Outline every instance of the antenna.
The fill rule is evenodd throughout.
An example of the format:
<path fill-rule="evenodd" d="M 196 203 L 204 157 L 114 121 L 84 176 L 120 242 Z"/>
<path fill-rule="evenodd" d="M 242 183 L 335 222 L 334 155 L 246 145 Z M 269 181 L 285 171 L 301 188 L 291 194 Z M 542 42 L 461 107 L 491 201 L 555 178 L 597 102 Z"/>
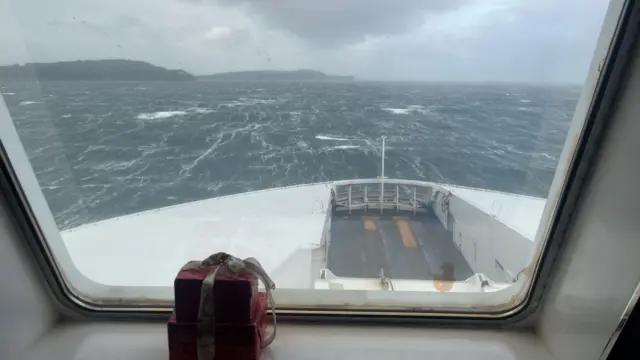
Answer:
<path fill-rule="evenodd" d="M 386 137 L 382 135 L 382 139 L 381 162 L 381 183 L 380 204 L 380 210 L 381 214 L 383 212 L 384 198 L 384 187 L 385 171 L 384 167 L 385 165 L 385 143 Z"/>

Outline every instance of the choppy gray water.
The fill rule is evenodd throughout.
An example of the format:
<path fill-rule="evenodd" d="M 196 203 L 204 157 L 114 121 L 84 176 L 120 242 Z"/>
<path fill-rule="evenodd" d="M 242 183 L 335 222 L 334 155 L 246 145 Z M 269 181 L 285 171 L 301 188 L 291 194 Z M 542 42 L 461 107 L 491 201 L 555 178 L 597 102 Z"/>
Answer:
<path fill-rule="evenodd" d="M 457 84 L 416 84 L 364 82 L 342 83 L 267 84 L 187 82 L 53 82 L 40 84 L 3 84 L 1 91 L 59 226 L 67 229 L 85 223 L 153 208 L 223 195 L 281 186 L 330 180 L 377 177 L 380 172 L 380 136 L 387 136 L 386 175 L 394 178 L 417 179 L 485 188 L 545 197 L 557 163 L 580 90 L 576 87 Z"/>

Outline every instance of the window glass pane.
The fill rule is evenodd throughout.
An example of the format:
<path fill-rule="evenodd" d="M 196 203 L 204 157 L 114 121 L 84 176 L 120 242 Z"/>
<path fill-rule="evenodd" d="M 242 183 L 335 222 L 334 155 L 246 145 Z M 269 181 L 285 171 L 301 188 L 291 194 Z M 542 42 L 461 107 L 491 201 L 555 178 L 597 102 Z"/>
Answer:
<path fill-rule="evenodd" d="M 277 283 L 277 300 L 285 306 L 341 304 L 348 308 L 490 311 L 509 307 L 514 294 L 523 295 L 532 276 L 524 270 L 537 260 L 538 231 L 552 182 L 565 180 L 555 172 L 571 126 L 578 131 L 584 119 L 574 115 L 609 2 L 605 1 L 473 0 L 439 1 L 319 1 L 55 0 L 8 0 L 0 7 L 0 89 L 9 121 L 1 133 L 3 144 L 21 144 L 33 170 L 19 173 L 26 185 L 31 175 L 40 186 L 25 186 L 26 195 L 34 202 L 43 195 L 48 206 L 35 206 L 39 220 L 53 216 L 57 229 L 44 231 L 70 286 L 86 299 L 118 304 L 171 301 L 173 278 L 183 264 L 219 251 L 259 259 Z M 9 154 L 15 163 L 21 156 L 13 147 Z"/>

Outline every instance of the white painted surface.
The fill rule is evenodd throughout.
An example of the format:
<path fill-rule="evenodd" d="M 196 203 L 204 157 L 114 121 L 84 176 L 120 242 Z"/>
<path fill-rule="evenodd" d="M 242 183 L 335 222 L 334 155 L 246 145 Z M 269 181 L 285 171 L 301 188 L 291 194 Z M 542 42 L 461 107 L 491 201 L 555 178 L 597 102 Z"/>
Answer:
<path fill-rule="evenodd" d="M 502 273 L 506 280 L 511 281 L 517 277 L 519 272 L 531 264 L 534 254 L 535 244 L 510 227 L 505 226 L 501 223 L 494 220 L 490 224 L 490 234 L 493 240 L 493 251 L 495 260 L 499 261 L 503 268 Z M 492 264 L 488 263 L 487 266 L 496 266 L 495 261 Z M 496 269 L 497 273 L 502 270 Z"/>
<path fill-rule="evenodd" d="M 24 351 L 48 331 L 52 327 L 58 316 L 46 290 L 43 285 L 43 280 L 39 275 L 21 239 L 21 234 L 8 210 L 5 198 L 0 193 L 0 359 L 11 359 Z M 0 105 L 4 104 L 0 97 Z"/>
<path fill-rule="evenodd" d="M 176 273 L 187 261 L 201 259 L 214 252 L 225 251 L 240 257 L 257 257 L 276 282 L 279 289 L 311 289 L 323 262 L 316 250 L 330 240 L 330 212 L 330 183 L 324 183 L 266 190 L 215 198 L 147 211 L 84 225 L 61 233 L 76 269 L 93 282 L 109 286 L 134 287 L 171 287 Z M 522 250 L 519 234 L 501 234 L 493 231 L 477 239 L 477 247 L 486 263 L 473 269 L 501 282 L 503 277 L 495 277 L 489 270 L 494 268 L 494 241 L 506 248 L 501 252 L 509 256 L 504 262 L 515 274 L 524 267 L 530 253 L 530 240 Z M 466 225 L 469 230 L 465 234 L 478 234 L 482 231 L 494 227 L 497 218 L 488 216 L 479 205 L 457 201 L 455 192 L 452 201 L 459 228 Z M 479 199 L 496 204 L 507 213 L 544 200 L 477 189 L 450 187 L 471 200 Z M 472 263 L 469 247 L 462 247 L 465 256 Z M 113 270 L 105 271 L 115 260 L 119 266 Z M 463 212 L 469 214 L 462 223 L 458 215 Z M 441 208 L 436 205 L 436 214 Z M 492 239 L 500 235 L 499 241 Z"/>
<path fill-rule="evenodd" d="M 63 233 L 65 243 L 77 269 L 93 281 L 107 285 L 130 286 L 161 286 L 172 287 L 177 272 L 187 261 L 203 259 L 213 253 L 223 251 L 242 258 L 256 256 L 280 288 L 310 288 L 309 278 L 302 280 L 301 273 L 309 276 L 311 269 L 311 250 L 321 246 L 323 230 L 330 193 L 328 184 L 291 187 L 284 189 L 260 191 L 200 201 L 148 211 L 85 225 Z M 115 260 L 119 266 L 113 266 Z"/>
<path fill-rule="evenodd" d="M 260 191 L 211 199 L 148 211 L 94 223 L 63 232 L 63 236 L 76 268 L 88 278 L 104 286 L 104 292 L 92 295 L 106 301 L 124 298 L 134 299 L 140 297 L 169 301 L 173 299 L 172 285 L 178 270 L 189 260 L 202 259 L 214 252 L 225 251 L 240 257 L 257 257 L 278 286 L 274 295 L 278 304 L 292 306 L 345 306 L 361 307 L 384 306 L 402 310 L 420 305 L 426 309 L 439 309 L 445 304 L 451 309 L 466 310 L 471 306 L 481 308 L 504 303 L 513 296 L 514 288 L 492 293 L 479 292 L 478 287 L 457 284 L 454 291 L 446 293 L 426 293 L 434 289 L 430 282 L 404 289 L 409 291 L 381 293 L 363 286 L 358 289 L 315 292 L 313 288 L 319 273 L 318 261 L 314 261 L 314 256 L 325 253 L 320 247 L 323 240 L 330 194 L 330 184 L 317 184 Z M 459 293 L 466 290 L 476 292 L 472 295 Z"/>
<path fill-rule="evenodd" d="M 458 360 L 481 359 L 504 360 L 549 360 L 550 356 L 543 344 L 538 341 L 533 332 L 517 332 L 482 330 L 425 329 L 393 326 L 367 327 L 361 326 L 297 325 L 279 325 L 276 340 L 264 353 L 262 359 L 269 360 L 290 360 L 307 359 L 311 360 L 352 359 L 384 360 L 393 359 L 445 359 Z M 29 360 L 67 359 L 72 360 L 156 360 L 167 359 L 166 324 L 137 324 L 115 323 L 62 325 L 44 338 L 20 359 Z"/>
<path fill-rule="evenodd" d="M 521 234 L 526 238 L 533 241 L 537 232 L 546 200 L 542 198 L 533 197 L 508 193 L 447 185 L 446 188 L 455 195 L 465 200 L 496 219 L 507 226 L 512 228 Z"/>
<path fill-rule="evenodd" d="M 446 185 L 453 195 L 449 199 L 449 210 L 454 220 L 452 230 L 454 242 L 475 273 L 481 273 L 498 282 L 510 282 L 514 280 L 519 272 L 529 264 L 532 258 L 534 246 L 532 233 L 537 226 L 544 206 L 544 199 L 477 189 L 457 187 Z M 434 208 L 437 214 L 440 210 L 440 204 L 436 203 Z M 525 226 L 528 221 L 531 225 Z"/>
<path fill-rule="evenodd" d="M 58 315 L 46 289 L 43 285 L 43 280 L 28 253 L 14 219 L 9 212 L 5 197 L 0 192 L 0 359 L 12 359 L 23 352 L 51 328 L 57 319 Z M 13 125 L 5 106 L 4 101 L 0 95 L 0 139 L 5 140 L 4 136 L 11 133 Z M 20 142 L 9 142 L 4 144 L 8 151 L 18 153 L 22 148 Z M 28 162 L 20 170 L 30 171 L 30 166 Z M 54 222 L 49 212 L 50 221 Z M 0 10 L 3 5 L 0 1 Z"/>
<path fill-rule="evenodd" d="M 50 329 L 57 318 L 57 314 L 46 291 L 43 287 L 43 282 L 34 268 L 25 249 L 14 239 L 19 239 L 19 233 L 7 211 L 5 199 L 0 194 L 0 359 L 10 359 L 20 354 Z"/>
<path fill-rule="evenodd" d="M 438 292 L 440 288 L 447 288 L 449 293 L 471 293 L 492 292 L 502 290 L 509 286 L 509 284 L 501 284 L 490 282 L 483 286 L 481 278 L 477 275 L 471 277 L 464 281 L 449 282 L 445 281 L 420 280 L 390 279 L 390 284 L 385 288 L 379 279 L 367 279 L 357 278 L 337 277 L 329 272 L 325 279 L 320 279 L 315 281 L 315 289 L 320 290 L 373 290 L 396 291 L 433 292 Z"/>
<path fill-rule="evenodd" d="M 502 280 L 502 275 L 497 276 L 495 272 L 495 267 L 494 238 L 491 231 L 491 224 L 494 220 L 489 215 L 467 202 L 459 198 L 452 196 L 449 201 L 449 208 L 454 220 L 452 227 L 452 233 L 454 242 L 474 272 L 483 274 L 495 280 Z"/>
<path fill-rule="evenodd" d="M 445 229 L 453 230 L 447 226 L 449 226 L 447 219 L 447 210 L 443 208 L 443 202 L 446 196 L 447 195 L 445 191 L 440 191 L 433 196 L 433 201 L 432 207 L 436 216 Z"/>
<path fill-rule="evenodd" d="M 640 163 L 637 158 L 640 151 L 640 122 L 637 117 L 640 112 L 640 63 L 636 55 L 635 62 L 626 76 L 626 89 L 617 102 L 615 115 L 606 121 L 612 126 L 595 165 L 595 173 L 588 183 L 575 217 L 575 221 L 567 236 L 567 244 L 556 270 L 558 275 L 552 284 L 540 317 L 538 330 L 550 351 L 558 358 L 575 360 L 597 359 L 610 336 L 614 331 L 621 315 L 640 280 L 640 240 L 640 192 L 638 188 L 640 181 Z M 615 1 L 610 8 L 609 19 L 619 10 L 621 2 Z"/>

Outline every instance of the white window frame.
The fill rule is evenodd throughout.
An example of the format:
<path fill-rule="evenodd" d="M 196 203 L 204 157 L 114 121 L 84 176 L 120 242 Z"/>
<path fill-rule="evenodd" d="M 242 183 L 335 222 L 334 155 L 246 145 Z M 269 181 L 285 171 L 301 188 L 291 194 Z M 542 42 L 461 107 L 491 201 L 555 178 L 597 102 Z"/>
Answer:
<path fill-rule="evenodd" d="M 476 314 L 470 312 L 460 313 L 435 309 L 417 312 L 364 311 L 359 312 L 317 308 L 318 294 L 296 294 L 298 302 L 309 307 L 278 309 L 284 315 L 297 316 L 320 315 L 351 318 L 358 316 L 374 319 L 393 317 L 425 320 L 473 322 L 484 319 L 492 319 L 499 323 L 520 321 L 536 310 L 553 269 L 554 262 L 561 248 L 570 218 L 580 197 L 584 179 L 606 129 L 608 113 L 622 83 L 627 60 L 631 56 L 633 35 L 637 23 L 629 20 L 637 15 L 637 9 L 629 7 L 625 1 L 614 1 L 610 7 L 595 54 L 588 79 L 583 89 L 552 185 L 536 240 L 536 261 L 523 271 L 524 276 L 532 277 L 527 292 L 520 292 L 514 286 L 513 293 L 502 293 L 503 301 L 513 295 L 512 301 L 492 312 Z M 12 139 L 4 134 L 18 134 L 5 107 L 0 107 L 0 155 L 2 175 L 0 182 L 28 240 L 28 244 L 45 276 L 47 283 L 59 302 L 80 316 L 127 316 L 144 317 L 165 316 L 172 304 L 158 304 L 157 300 L 139 301 L 133 306 L 126 300 L 130 294 L 139 294 L 140 289 L 108 286 L 93 282 L 75 269 L 27 157 L 17 136 Z M 150 300 L 171 297 L 173 289 L 165 287 L 145 287 L 144 292 Z M 124 299 L 121 305 L 102 305 L 94 302 L 95 298 Z M 498 299 L 490 299 L 484 294 L 488 306 Z M 519 293 L 526 297 L 513 296 Z"/>

